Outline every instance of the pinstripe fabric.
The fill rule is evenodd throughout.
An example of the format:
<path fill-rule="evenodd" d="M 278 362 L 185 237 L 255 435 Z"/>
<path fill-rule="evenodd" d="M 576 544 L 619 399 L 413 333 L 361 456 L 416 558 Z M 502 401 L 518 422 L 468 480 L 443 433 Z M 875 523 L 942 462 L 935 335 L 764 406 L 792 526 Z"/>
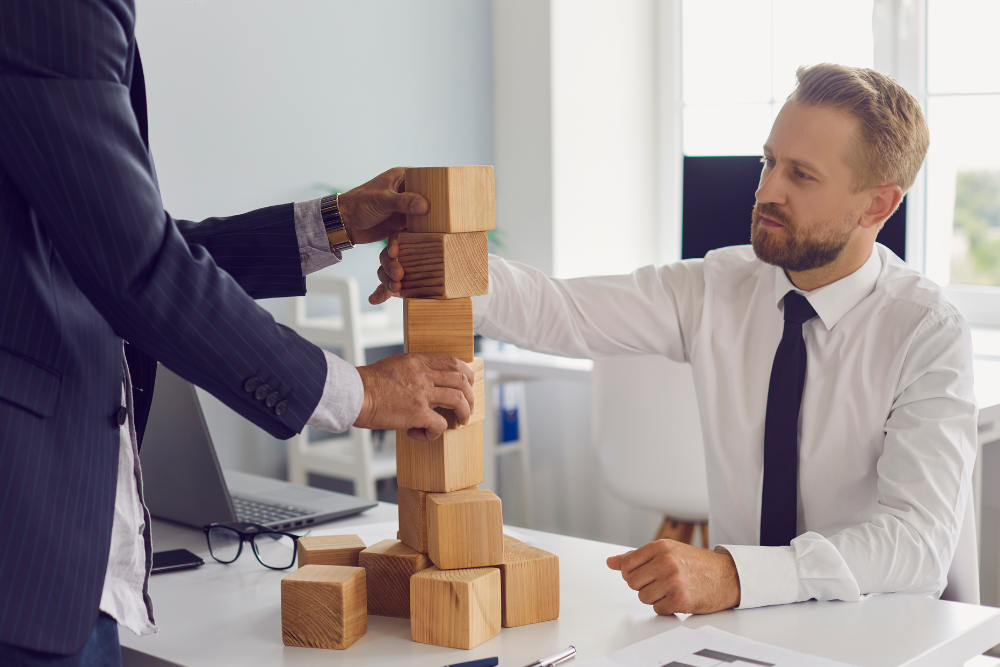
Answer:
<path fill-rule="evenodd" d="M 321 397 L 327 367 L 322 351 L 278 324 L 250 299 L 304 293 L 291 203 L 198 224 L 174 220 L 164 211 L 144 134 L 144 93 L 131 87 L 135 59 L 134 8 L 129 0 L 5 0 L 0 5 L 0 534 L 10 536 L 0 543 L 0 642 L 53 653 L 71 653 L 84 645 L 96 618 L 107 560 L 113 512 L 119 437 L 113 417 L 120 405 L 122 337 L 136 393 L 136 421 L 142 434 L 151 397 L 156 358 L 278 438 L 300 431 Z M 288 403 L 281 417 L 242 389 L 245 380 L 258 376 Z"/>

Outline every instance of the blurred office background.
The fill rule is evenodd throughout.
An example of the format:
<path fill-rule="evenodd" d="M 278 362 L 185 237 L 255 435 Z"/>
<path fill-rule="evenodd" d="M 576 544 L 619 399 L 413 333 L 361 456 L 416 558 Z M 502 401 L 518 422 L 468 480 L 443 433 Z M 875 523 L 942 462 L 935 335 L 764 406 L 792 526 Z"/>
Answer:
<path fill-rule="evenodd" d="M 800 65 L 828 61 L 875 68 L 894 76 L 925 104 L 933 143 L 926 168 L 884 238 L 901 257 L 945 286 L 973 325 L 1000 326 L 1000 61 L 992 32 L 1000 22 L 1000 3 L 986 0 L 306 0 L 288 4 L 269 0 L 138 0 L 137 34 L 146 71 L 151 141 L 166 209 L 176 217 L 192 219 L 235 213 L 270 204 L 315 198 L 333 189 L 348 189 L 395 165 L 495 164 L 500 254 L 563 277 L 630 271 L 639 266 L 703 254 L 707 248 L 746 242 L 761 145 Z M 662 517 L 618 501 L 602 484 L 597 452 L 591 442 L 591 398 L 589 382 L 555 376 L 512 386 L 505 402 L 521 411 L 530 441 L 530 494 L 524 491 L 523 467 L 500 461 L 496 482 L 507 522 L 633 546 L 649 541 Z M 278 477 L 287 475 L 286 447 L 202 393 L 206 416 L 224 467 Z M 364 313 L 374 285 L 379 245 L 348 251 L 344 263 L 327 271 L 357 280 Z M 983 485 L 983 541 L 1000 543 L 990 518 L 999 516 L 1000 496 Z M 280 321 L 286 321 L 286 303 L 261 302 Z M 986 472 L 994 454 L 983 453 Z"/>

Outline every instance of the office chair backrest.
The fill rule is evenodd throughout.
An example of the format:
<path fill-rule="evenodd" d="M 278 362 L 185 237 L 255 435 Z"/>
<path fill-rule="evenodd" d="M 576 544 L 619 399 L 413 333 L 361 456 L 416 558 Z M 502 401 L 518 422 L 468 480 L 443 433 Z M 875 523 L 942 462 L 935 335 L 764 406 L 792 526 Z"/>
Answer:
<path fill-rule="evenodd" d="M 703 441 L 697 402 L 690 365 L 673 362 L 661 356 L 614 357 L 596 361 L 592 377 L 592 431 L 600 462 L 602 475 L 611 492 L 626 503 L 663 514 L 680 521 L 698 523 L 707 521 L 709 508 Z"/>
<path fill-rule="evenodd" d="M 955 553 L 949 570 L 947 587 L 943 593 L 941 599 L 978 605 L 980 601 L 980 591 L 977 534 L 973 495 L 970 491 L 961 531 Z"/>

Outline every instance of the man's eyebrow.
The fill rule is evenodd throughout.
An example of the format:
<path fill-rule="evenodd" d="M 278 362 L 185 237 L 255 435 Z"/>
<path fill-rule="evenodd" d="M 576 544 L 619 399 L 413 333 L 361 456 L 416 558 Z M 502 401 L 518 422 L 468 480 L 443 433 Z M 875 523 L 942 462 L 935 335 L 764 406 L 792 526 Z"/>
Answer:
<path fill-rule="evenodd" d="M 824 173 L 821 170 L 813 164 L 806 161 L 794 158 L 791 158 L 787 160 L 796 167 L 821 175 Z M 773 153 L 771 147 L 764 143 L 763 150 L 765 154 Z"/>

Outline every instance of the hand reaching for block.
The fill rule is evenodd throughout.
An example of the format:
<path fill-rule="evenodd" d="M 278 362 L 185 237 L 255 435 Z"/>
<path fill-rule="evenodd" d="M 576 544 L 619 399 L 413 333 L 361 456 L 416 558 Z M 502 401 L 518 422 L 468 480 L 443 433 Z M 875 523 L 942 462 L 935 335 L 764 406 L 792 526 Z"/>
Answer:
<path fill-rule="evenodd" d="M 369 302 L 374 305 L 381 304 L 393 296 L 400 296 L 399 292 L 402 288 L 402 279 L 404 275 L 404 269 L 398 260 L 399 252 L 398 234 L 394 233 L 389 238 L 387 245 L 380 254 L 380 267 L 377 272 L 381 284 L 376 289 L 369 297 Z"/>
<path fill-rule="evenodd" d="M 454 412 L 459 424 L 467 424 L 473 412 L 475 403 L 473 389 L 475 374 L 469 364 L 452 357 L 417 354 L 397 354 L 370 365 L 358 367 L 364 387 L 364 397 L 361 410 L 354 425 L 361 428 L 378 429 L 406 429 L 409 437 L 415 440 L 434 440 L 449 428 L 448 420 L 434 409 L 441 408 Z"/>
<path fill-rule="evenodd" d="M 366 183 L 339 195 L 338 203 L 343 222 L 353 243 L 360 244 L 383 240 L 406 226 L 406 215 L 427 213 L 430 204 L 420 194 L 404 191 L 404 168 L 398 167 L 383 173 Z"/>

